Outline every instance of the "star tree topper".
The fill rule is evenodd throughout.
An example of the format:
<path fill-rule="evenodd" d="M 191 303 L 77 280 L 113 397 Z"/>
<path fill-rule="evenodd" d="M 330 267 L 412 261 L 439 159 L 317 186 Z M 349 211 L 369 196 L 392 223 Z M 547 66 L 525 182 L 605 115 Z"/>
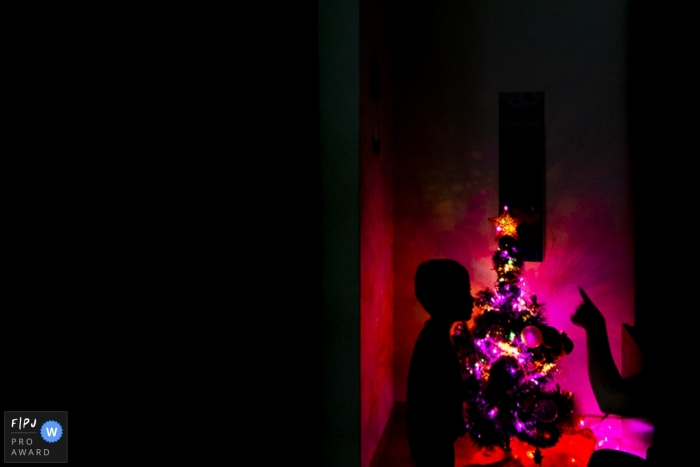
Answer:
<path fill-rule="evenodd" d="M 508 211 L 508 207 L 504 206 L 504 211 L 500 216 L 488 219 L 496 228 L 496 240 L 497 240 L 505 236 L 509 236 L 517 240 L 518 236 L 516 229 L 522 220 L 511 217 Z"/>

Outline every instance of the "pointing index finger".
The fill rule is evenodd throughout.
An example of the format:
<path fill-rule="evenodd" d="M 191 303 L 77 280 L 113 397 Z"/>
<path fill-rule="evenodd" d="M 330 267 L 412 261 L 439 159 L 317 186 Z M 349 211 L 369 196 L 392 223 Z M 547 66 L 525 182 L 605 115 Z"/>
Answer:
<path fill-rule="evenodd" d="M 584 303 L 590 304 L 592 303 L 590 299 L 582 288 L 581 286 L 578 286 L 579 291 Z"/>

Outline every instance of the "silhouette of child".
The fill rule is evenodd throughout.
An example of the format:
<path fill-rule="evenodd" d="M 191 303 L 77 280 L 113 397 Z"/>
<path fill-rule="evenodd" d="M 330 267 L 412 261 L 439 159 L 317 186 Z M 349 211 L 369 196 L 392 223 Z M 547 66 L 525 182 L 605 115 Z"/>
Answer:
<path fill-rule="evenodd" d="M 465 421 L 463 414 L 462 381 L 457 353 L 450 336 L 451 326 L 457 321 L 466 321 L 471 318 L 474 299 L 471 294 L 470 276 L 466 268 L 456 261 L 448 259 L 433 259 L 420 264 L 415 275 L 414 289 L 416 297 L 430 317 L 420 332 L 414 347 L 408 373 L 406 427 L 410 451 L 417 467 L 436 466 L 454 467 L 455 461 L 454 442 L 466 433 Z"/>

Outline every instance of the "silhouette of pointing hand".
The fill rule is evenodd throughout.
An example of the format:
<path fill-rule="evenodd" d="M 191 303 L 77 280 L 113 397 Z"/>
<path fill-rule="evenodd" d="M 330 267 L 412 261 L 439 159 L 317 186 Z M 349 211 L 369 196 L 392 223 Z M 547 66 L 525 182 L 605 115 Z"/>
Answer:
<path fill-rule="evenodd" d="M 571 317 L 571 321 L 575 324 L 583 328 L 587 331 L 595 327 L 605 327 L 605 320 L 601 312 L 593 303 L 583 289 L 579 286 L 579 292 L 583 300 L 582 304 L 578 306 L 575 312 Z"/>

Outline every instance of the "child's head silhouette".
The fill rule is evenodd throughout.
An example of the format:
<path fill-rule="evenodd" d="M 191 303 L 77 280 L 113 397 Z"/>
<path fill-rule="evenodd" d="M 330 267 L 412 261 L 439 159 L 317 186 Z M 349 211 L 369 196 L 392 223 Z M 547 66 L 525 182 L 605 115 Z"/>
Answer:
<path fill-rule="evenodd" d="M 422 263 L 418 266 L 415 278 L 414 289 L 417 299 L 428 313 L 434 318 L 454 321 L 463 320 L 470 320 L 474 299 L 471 295 L 470 277 L 466 268 L 456 261 L 448 259 L 433 259 Z"/>

